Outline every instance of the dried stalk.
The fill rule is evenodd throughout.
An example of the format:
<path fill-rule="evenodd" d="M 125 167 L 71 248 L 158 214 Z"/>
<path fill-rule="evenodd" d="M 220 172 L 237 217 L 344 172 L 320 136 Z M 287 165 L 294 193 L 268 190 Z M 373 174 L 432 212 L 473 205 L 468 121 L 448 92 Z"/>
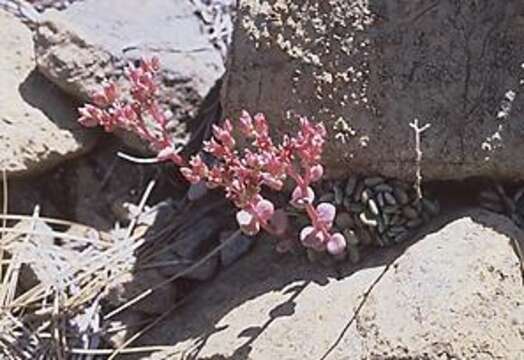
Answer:
<path fill-rule="evenodd" d="M 416 162 L 416 177 L 415 188 L 417 195 L 417 199 L 420 200 L 423 198 L 422 187 L 422 181 L 421 166 L 422 158 L 423 154 L 421 150 L 421 134 L 425 131 L 430 128 L 431 124 L 429 123 L 421 127 L 419 125 L 419 120 L 414 118 L 414 121 L 408 125 L 414 130 L 415 134 L 415 140 Z"/>

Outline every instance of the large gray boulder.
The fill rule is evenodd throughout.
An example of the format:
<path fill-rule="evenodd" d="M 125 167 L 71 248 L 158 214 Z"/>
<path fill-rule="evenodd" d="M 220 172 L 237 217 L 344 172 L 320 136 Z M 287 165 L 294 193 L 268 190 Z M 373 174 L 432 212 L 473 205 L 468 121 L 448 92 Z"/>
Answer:
<path fill-rule="evenodd" d="M 506 218 L 483 210 L 470 210 L 405 249 L 389 249 L 373 254 L 358 268 L 342 268 L 339 281 L 335 279 L 336 272 L 317 268 L 301 259 L 287 255 L 282 258 L 262 247 L 222 273 L 209 286 L 197 290 L 189 302 L 170 318 L 147 334 L 145 341 L 151 344 L 173 344 L 173 350 L 155 354 L 151 359 L 401 359 L 426 360 L 455 359 L 521 359 L 524 350 L 524 290 L 518 257 L 512 247 L 512 241 L 523 241 L 523 232 Z"/>
<path fill-rule="evenodd" d="M 415 135 L 409 124 L 416 118 L 423 124 L 430 123 L 431 127 L 422 134 L 422 174 L 426 180 L 457 179 L 476 176 L 490 176 L 511 179 L 524 178 L 524 157 L 517 155 L 524 151 L 524 96 L 521 91 L 524 78 L 524 2 L 517 0 L 502 1 L 402 0 L 397 1 L 327 0 L 306 1 L 298 0 L 283 1 L 241 0 L 230 54 L 228 75 L 222 95 L 226 114 L 232 116 L 242 108 L 266 113 L 277 133 L 282 134 L 296 128 L 296 121 L 288 114 L 297 113 L 325 122 L 331 134 L 326 159 L 331 175 L 337 176 L 355 172 L 367 174 L 378 173 L 406 180 L 415 179 Z"/>
<path fill-rule="evenodd" d="M 0 28 L 2 32 L 0 39 L 0 48 L 2 52 L 0 59 L 0 170 L 5 169 L 8 176 L 22 176 L 33 175 L 49 169 L 66 160 L 87 152 L 95 145 L 96 133 L 80 127 L 76 121 L 77 116 L 74 101 L 65 95 L 54 85 L 36 71 L 31 31 L 19 20 L 4 11 L 0 11 Z"/>
<path fill-rule="evenodd" d="M 214 46 L 196 12 L 196 8 L 188 1 L 158 0 L 154 1 L 132 0 L 93 0 L 73 3 L 63 11 L 49 10 L 44 12 L 35 34 L 35 51 L 39 71 L 65 91 L 81 100 L 88 101 L 93 91 L 98 90 L 105 79 L 117 80 L 124 87 L 128 82 L 123 79 L 123 71 L 126 65 L 143 57 L 150 58 L 155 55 L 160 59 L 162 68 L 160 83 L 160 100 L 166 110 L 172 111 L 171 125 L 181 145 L 187 141 L 185 123 L 195 117 L 203 100 L 224 73 L 224 65 L 221 51 Z"/>

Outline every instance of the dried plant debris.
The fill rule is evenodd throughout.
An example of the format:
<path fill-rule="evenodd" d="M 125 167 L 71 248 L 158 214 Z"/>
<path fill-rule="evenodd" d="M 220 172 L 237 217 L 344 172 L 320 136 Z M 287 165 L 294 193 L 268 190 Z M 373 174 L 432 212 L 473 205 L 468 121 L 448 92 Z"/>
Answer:
<path fill-rule="evenodd" d="M 205 30 L 209 36 L 211 42 L 221 53 L 224 58 L 227 54 L 227 51 L 232 39 L 234 10 L 237 4 L 237 0 L 190 0 L 196 8 L 195 12 L 199 17 Z"/>
<path fill-rule="evenodd" d="M 354 175 L 344 180 L 332 181 L 325 182 L 318 202 L 333 202 L 337 207 L 337 214 L 334 227 L 345 235 L 347 246 L 346 254 L 341 259 L 349 258 L 350 262 L 357 263 L 361 260 L 361 251 L 363 247 L 377 246 L 383 247 L 403 242 L 410 239 L 416 230 L 439 214 L 440 210 L 439 203 L 426 197 L 419 199 L 414 187 L 401 182 L 380 177 L 361 177 Z M 305 220 L 297 213 L 296 221 L 298 225 Z M 308 254 L 313 257 L 318 258 L 312 254 Z"/>
<path fill-rule="evenodd" d="M 81 357 L 73 354 L 76 350 L 97 349 L 100 343 L 100 331 L 102 327 L 100 302 L 105 294 L 108 285 L 122 274 L 126 273 L 134 263 L 133 252 L 142 243 L 138 237 L 118 237 L 107 233 L 103 233 L 81 225 L 59 220 L 39 218 L 37 210 L 33 216 L 1 215 L 2 220 L 16 223 L 1 230 L 0 305 L 0 359 L 73 359 Z M 57 231 L 58 227 L 66 231 Z"/>

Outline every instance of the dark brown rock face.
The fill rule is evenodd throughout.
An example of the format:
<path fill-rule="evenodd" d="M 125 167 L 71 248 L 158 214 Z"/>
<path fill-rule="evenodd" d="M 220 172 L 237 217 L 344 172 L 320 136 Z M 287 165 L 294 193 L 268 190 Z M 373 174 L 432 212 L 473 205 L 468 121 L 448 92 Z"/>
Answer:
<path fill-rule="evenodd" d="M 332 176 L 339 176 L 355 172 L 367 174 L 374 173 L 411 180 L 415 177 L 415 135 L 409 124 L 416 118 L 423 124 L 430 123 L 431 127 L 422 134 L 421 148 L 423 152 L 422 173 L 426 180 L 443 179 L 460 179 L 473 176 L 491 176 L 510 179 L 524 178 L 524 158 L 516 155 L 524 151 L 524 129 L 522 84 L 524 80 L 524 5 L 520 0 L 496 1 L 417 0 L 381 1 L 346 0 L 284 1 L 242 0 L 240 6 L 229 62 L 229 71 L 223 97 L 226 113 L 232 115 L 242 108 L 265 112 L 279 135 L 293 130 L 297 124 L 292 114 L 297 113 L 325 122 L 331 134 L 325 161 Z"/>

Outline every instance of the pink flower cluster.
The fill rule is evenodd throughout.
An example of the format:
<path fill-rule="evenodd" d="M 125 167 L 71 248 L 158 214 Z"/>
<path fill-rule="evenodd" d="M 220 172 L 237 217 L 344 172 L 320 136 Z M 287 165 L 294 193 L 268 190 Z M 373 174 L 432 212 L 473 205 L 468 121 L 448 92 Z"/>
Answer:
<path fill-rule="evenodd" d="M 157 152 L 159 160 L 169 160 L 179 165 L 183 165 L 183 160 L 178 154 L 167 129 L 167 117 L 161 110 L 157 100 L 158 87 L 155 81 L 155 76 L 160 67 L 158 59 L 154 58 L 150 60 L 143 60 L 138 67 L 129 66 L 126 70 L 126 76 L 130 82 L 131 88 L 127 97 L 119 93 L 115 83 L 111 82 L 104 85 L 102 90 L 91 97 L 94 104 L 87 104 L 79 109 L 80 115 L 79 122 L 86 127 L 102 126 L 106 132 L 111 132 L 116 128 L 121 128 L 136 134 L 148 143 L 153 150 Z"/>
<path fill-rule="evenodd" d="M 277 192 L 282 190 L 287 179 L 292 179 L 296 185 L 289 201 L 294 207 L 305 210 L 312 223 L 300 231 L 300 240 L 304 246 L 320 251 L 327 251 L 336 256 L 345 250 L 346 244 L 343 234 L 331 232 L 336 212 L 335 206 L 329 203 L 321 203 L 314 207 L 315 194 L 311 185 L 323 176 L 324 169 L 320 162 L 327 131 L 322 124 L 313 124 L 305 118 L 300 118 L 300 129 L 295 137 L 285 136 L 280 144 L 275 144 L 270 136 L 268 122 L 262 113 L 252 116 L 243 110 L 238 122 L 238 129 L 251 142 L 251 146 L 239 151 L 233 134 L 234 126 L 227 118 L 222 125 L 213 127 L 213 137 L 204 144 L 204 150 L 214 156 L 217 160 L 214 166 L 208 166 L 199 155 L 193 156 L 187 164 L 177 153 L 166 130 L 166 118 L 155 99 L 157 92 L 154 76 L 159 67 L 158 60 L 142 61 L 140 67 L 130 67 L 126 73 L 131 83 L 130 99 L 126 101 L 119 98 L 114 84 L 107 84 L 102 91 L 93 97 L 94 105 L 87 105 L 80 109 L 80 123 L 89 126 L 102 125 L 107 132 L 119 127 L 134 132 L 149 143 L 158 153 L 158 159 L 172 161 L 181 167 L 180 171 L 189 182 L 196 183 L 203 181 L 210 188 L 221 188 L 238 209 L 236 219 L 242 231 L 249 235 L 255 235 L 262 229 L 272 234 L 284 237 L 287 231 L 287 214 L 281 209 L 277 210 L 272 202 L 261 195 L 264 186 Z"/>

